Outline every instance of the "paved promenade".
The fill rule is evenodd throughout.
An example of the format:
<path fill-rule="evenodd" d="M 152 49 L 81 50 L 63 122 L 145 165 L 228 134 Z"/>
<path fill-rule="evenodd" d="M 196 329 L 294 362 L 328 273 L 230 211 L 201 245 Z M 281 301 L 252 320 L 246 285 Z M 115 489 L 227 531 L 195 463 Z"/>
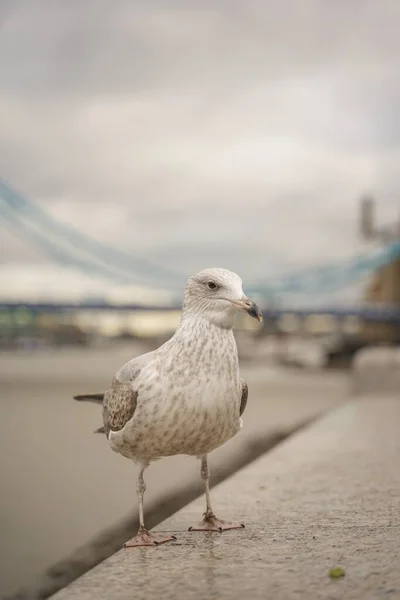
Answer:
<path fill-rule="evenodd" d="M 54 600 L 146 600 L 165 599 L 221 600 L 252 599 L 341 600 L 400 599 L 400 397 L 388 394 L 384 397 L 370 395 L 334 409 L 213 489 L 212 496 L 215 512 L 223 518 L 242 521 L 247 528 L 223 533 L 186 532 L 188 527 L 199 519 L 203 510 L 203 498 L 198 499 L 158 526 L 156 530 L 177 534 L 177 542 L 154 549 L 123 549 L 53 596 Z M 340 566 L 344 571 L 344 577 L 332 579 L 329 574 L 331 569 Z"/>

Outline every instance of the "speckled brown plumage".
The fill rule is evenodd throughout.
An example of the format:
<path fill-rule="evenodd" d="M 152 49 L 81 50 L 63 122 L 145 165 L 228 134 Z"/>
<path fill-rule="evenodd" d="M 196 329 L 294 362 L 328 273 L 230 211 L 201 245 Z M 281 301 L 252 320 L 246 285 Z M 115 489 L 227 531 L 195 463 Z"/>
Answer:
<path fill-rule="evenodd" d="M 111 385 L 104 394 L 103 405 L 103 417 L 104 431 L 108 437 L 110 431 L 120 431 L 133 416 L 137 405 L 137 401 L 138 393 L 133 390 L 130 382 L 120 382 L 115 376 Z"/>

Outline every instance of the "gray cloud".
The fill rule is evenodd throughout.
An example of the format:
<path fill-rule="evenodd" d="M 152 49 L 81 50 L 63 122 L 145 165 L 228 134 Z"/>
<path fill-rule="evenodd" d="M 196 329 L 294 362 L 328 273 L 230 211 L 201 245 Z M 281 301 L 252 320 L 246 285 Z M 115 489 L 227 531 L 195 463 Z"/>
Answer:
<path fill-rule="evenodd" d="M 400 132 L 398 113 L 400 90 L 398 71 L 400 8 L 396 1 L 352 0 L 333 2 L 329 0 L 239 1 L 144 2 L 127 0 L 41 1 L 21 1 L 9 5 L 0 30 L 0 169 L 1 175 L 56 217 L 110 244 L 146 256 L 167 267 L 177 263 L 188 272 L 206 264 L 222 264 L 239 270 L 248 277 L 343 258 L 365 247 L 357 237 L 358 197 L 367 189 L 378 195 L 381 220 L 396 217 Z M 1 262 L 42 261 L 41 254 L 3 234 Z"/>

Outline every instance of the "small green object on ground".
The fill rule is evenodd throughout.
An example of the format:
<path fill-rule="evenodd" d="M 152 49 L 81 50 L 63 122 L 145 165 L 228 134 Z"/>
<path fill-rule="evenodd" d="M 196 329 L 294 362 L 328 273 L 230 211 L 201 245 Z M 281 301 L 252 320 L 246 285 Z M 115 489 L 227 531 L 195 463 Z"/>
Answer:
<path fill-rule="evenodd" d="M 335 567 L 330 570 L 329 574 L 332 579 L 337 579 L 345 576 L 345 572 L 343 568 L 341 567 Z"/>

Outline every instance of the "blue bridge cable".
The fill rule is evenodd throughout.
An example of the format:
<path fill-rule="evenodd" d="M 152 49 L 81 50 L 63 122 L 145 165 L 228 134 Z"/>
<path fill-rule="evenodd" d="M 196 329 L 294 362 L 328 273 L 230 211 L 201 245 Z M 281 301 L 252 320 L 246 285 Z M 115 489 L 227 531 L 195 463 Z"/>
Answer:
<path fill-rule="evenodd" d="M 92 277 L 94 276 L 113 281 L 117 284 L 123 285 L 132 284 L 138 285 L 140 284 L 145 285 L 145 283 L 132 275 L 118 273 L 111 269 L 103 266 L 90 263 L 74 256 L 71 252 L 59 247 L 55 244 L 50 242 L 47 238 L 19 219 L 17 215 L 8 209 L 8 207 L 0 203 L 0 214 L 11 226 L 14 232 L 19 233 L 19 237 L 23 239 L 29 238 L 36 246 L 55 262 L 65 267 L 74 267 Z M 165 286 L 153 282 L 153 287 L 160 287 L 165 289 Z"/>
<path fill-rule="evenodd" d="M 29 200 L 25 198 L 14 190 L 5 181 L 0 179 L 0 192 L 10 208 L 20 213 L 25 213 L 46 229 L 50 229 L 71 243 L 76 247 L 91 253 L 102 257 L 103 261 L 116 263 L 120 267 L 124 267 L 131 270 L 140 271 L 147 276 L 150 272 L 153 278 L 157 277 L 169 280 L 175 280 L 181 282 L 186 280 L 185 275 L 156 265 L 143 258 L 134 258 L 128 254 L 100 242 L 88 236 L 69 226 L 59 223 L 48 215 L 45 211 Z"/>
<path fill-rule="evenodd" d="M 27 238 L 34 242 L 42 251 L 54 261 L 66 267 L 73 266 L 78 268 L 88 274 L 107 278 L 125 284 L 132 283 L 132 281 L 120 275 L 95 265 L 89 265 L 88 263 L 73 257 L 53 244 L 48 242 L 48 240 L 40 235 L 35 230 L 31 229 L 21 222 L 15 214 L 8 212 L 1 205 L 0 213 L 8 223 L 12 226 L 13 230 L 22 234 L 20 236 L 23 240 Z"/>
<path fill-rule="evenodd" d="M 276 293 L 295 292 L 301 290 L 305 290 L 311 293 L 317 292 L 321 290 L 332 290 L 336 288 L 356 282 L 370 274 L 377 269 L 391 262 L 400 256 L 400 241 L 398 241 L 371 256 L 360 256 L 350 261 L 343 261 L 323 267 L 315 267 L 302 272 L 282 277 L 274 283 L 269 283 L 264 281 L 262 285 L 252 285 L 251 288 L 256 291 L 263 291 L 271 294 Z"/>

